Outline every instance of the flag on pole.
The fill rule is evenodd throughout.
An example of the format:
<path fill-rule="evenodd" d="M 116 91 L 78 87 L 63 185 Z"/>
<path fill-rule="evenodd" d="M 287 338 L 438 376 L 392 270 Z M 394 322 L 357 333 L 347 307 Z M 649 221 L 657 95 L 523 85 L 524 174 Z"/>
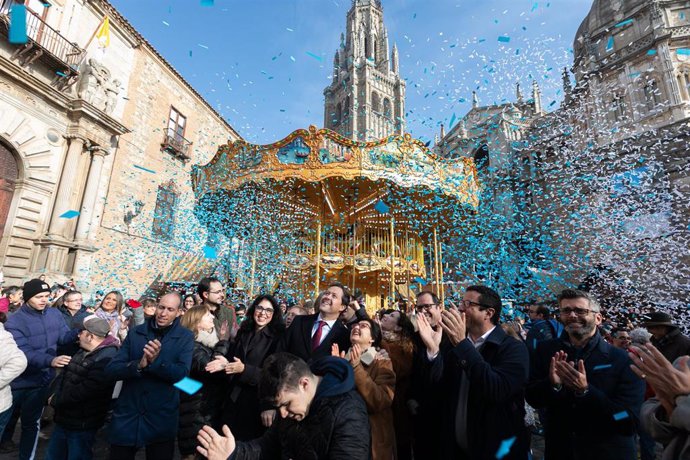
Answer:
<path fill-rule="evenodd" d="M 98 42 L 99 47 L 104 48 L 108 47 L 110 43 L 110 33 L 109 20 L 108 16 L 105 16 L 99 28 L 96 33 L 96 38 Z"/>

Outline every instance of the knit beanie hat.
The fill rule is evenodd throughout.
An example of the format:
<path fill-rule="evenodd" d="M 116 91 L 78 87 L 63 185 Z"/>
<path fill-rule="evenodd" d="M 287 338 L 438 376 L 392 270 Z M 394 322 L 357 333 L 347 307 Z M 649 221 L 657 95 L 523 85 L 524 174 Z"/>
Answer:
<path fill-rule="evenodd" d="M 23 297 L 25 302 L 26 302 L 36 295 L 45 292 L 51 293 L 49 285 L 43 281 L 39 279 L 32 279 L 23 284 Z"/>

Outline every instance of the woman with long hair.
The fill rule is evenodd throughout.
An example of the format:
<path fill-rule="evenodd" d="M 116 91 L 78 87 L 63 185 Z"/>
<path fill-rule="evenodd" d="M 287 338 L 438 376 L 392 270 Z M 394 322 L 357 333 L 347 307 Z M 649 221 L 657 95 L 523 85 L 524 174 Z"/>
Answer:
<path fill-rule="evenodd" d="M 410 440 L 412 436 L 412 428 L 409 411 L 407 407 L 408 393 L 411 378 L 414 346 L 413 342 L 414 328 L 410 320 L 404 312 L 398 310 L 390 309 L 383 312 L 380 320 L 383 338 L 381 343 L 383 348 L 387 351 L 391 359 L 396 376 L 396 386 L 392 409 L 393 411 L 397 450 L 397 459 L 402 460 L 411 460 L 411 447 Z"/>
<path fill-rule="evenodd" d="M 114 290 L 107 293 L 95 311 L 96 316 L 107 320 L 110 325 L 110 334 L 122 342 L 125 338 L 127 334 L 127 329 L 122 312 L 124 304 L 124 296 L 118 291 Z"/>
<path fill-rule="evenodd" d="M 371 453 L 372 460 L 390 460 L 395 458 L 396 447 L 392 407 L 395 390 L 395 383 L 396 377 L 391 360 L 385 353 L 379 353 L 379 347 L 381 339 L 381 330 L 378 324 L 373 320 L 364 317 L 351 326 L 350 340 L 351 344 L 349 351 L 341 356 L 348 360 L 353 368 L 356 389 L 365 401 L 369 418 L 371 434 Z M 339 356 L 338 344 L 334 344 L 331 351 L 334 356 Z"/>
<path fill-rule="evenodd" d="M 223 368 L 230 382 L 223 412 L 223 420 L 231 429 L 236 439 L 242 441 L 258 438 L 273 421 L 275 410 L 260 403 L 257 390 L 263 361 L 274 352 L 285 330 L 285 326 L 276 299 L 270 295 L 259 295 L 253 302 L 247 311 L 246 318 L 241 325 L 227 355 L 227 363 Z"/>
<path fill-rule="evenodd" d="M 178 447 L 183 460 L 194 459 L 197 445 L 196 435 L 203 425 L 217 426 L 223 401 L 225 380 L 223 374 L 211 374 L 206 369 L 207 365 L 214 360 L 226 360 L 223 356 L 227 351 L 227 342 L 219 340 L 214 328 L 213 315 L 205 306 L 193 306 L 180 318 L 180 324 L 194 333 L 195 341 L 190 374 L 190 378 L 203 383 L 201 389 L 192 395 L 181 393 L 179 413 Z"/>

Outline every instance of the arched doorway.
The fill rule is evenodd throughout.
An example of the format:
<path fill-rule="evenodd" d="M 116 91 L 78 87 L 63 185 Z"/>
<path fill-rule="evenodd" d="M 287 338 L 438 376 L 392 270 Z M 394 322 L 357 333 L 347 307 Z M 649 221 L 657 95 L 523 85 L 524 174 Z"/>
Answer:
<path fill-rule="evenodd" d="M 474 153 L 474 160 L 477 170 L 481 174 L 486 173 L 490 166 L 490 160 L 488 146 L 484 144 L 479 147 Z"/>
<path fill-rule="evenodd" d="M 16 183 L 19 177 L 19 168 L 15 157 L 9 149 L 2 143 L 0 143 L 0 236 L 4 235 L 8 215 L 12 202 Z"/>

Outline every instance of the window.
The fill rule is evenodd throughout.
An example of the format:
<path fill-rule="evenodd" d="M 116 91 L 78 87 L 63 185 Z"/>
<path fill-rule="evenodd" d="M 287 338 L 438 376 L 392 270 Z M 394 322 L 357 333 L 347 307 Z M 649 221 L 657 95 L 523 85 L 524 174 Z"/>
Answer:
<path fill-rule="evenodd" d="M 390 99 L 386 98 L 384 98 L 383 105 L 383 115 L 388 118 L 391 118 L 392 116 L 391 103 Z"/>
<path fill-rule="evenodd" d="M 348 95 L 345 100 L 345 101 L 342 112 L 342 121 L 344 122 L 348 122 L 350 113 L 350 98 Z"/>
<path fill-rule="evenodd" d="M 690 100 L 690 70 L 685 69 L 680 72 L 677 76 L 678 81 L 680 94 L 681 98 L 686 100 Z"/>
<path fill-rule="evenodd" d="M 655 80 L 650 80 L 643 86 L 644 102 L 646 107 L 648 111 L 652 111 L 661 105 L 661 94 L 659 89 Z"/>
<path fill-rule="evenodd" d="M 372 111 L 376 112 L 380 112 L 380 98 L 377 92 L 373 91 L 375 92 L 372 92 L 372 101 L 371 103 Z"/>
<path fill-rule="evenodd" d="M 172 137 L 177 141 L 181 141 L 185 138 L 186 117 L 184 116 L 173 107 L 171 106 L 169 119 L 168 126 L 168 134 Z"/>
<path fill-rule="evenodd" d="M 626 115 L 627 107 L 625 96 L 621 94 L 614 94 L 611 101 L 611 110 L 613 114 L 613 121 L 620 121 L 624 119 Z"/>
<path fill-rule="evenodd" d="M 174 235 L 175 211 L 178 200 L 178 194 L 175 190 L 174 183 L 172 182 L 158 187 L 157 197 L 154 216 L 152 231 L 153 236 L 166 240 L 172 240 Z"/>

